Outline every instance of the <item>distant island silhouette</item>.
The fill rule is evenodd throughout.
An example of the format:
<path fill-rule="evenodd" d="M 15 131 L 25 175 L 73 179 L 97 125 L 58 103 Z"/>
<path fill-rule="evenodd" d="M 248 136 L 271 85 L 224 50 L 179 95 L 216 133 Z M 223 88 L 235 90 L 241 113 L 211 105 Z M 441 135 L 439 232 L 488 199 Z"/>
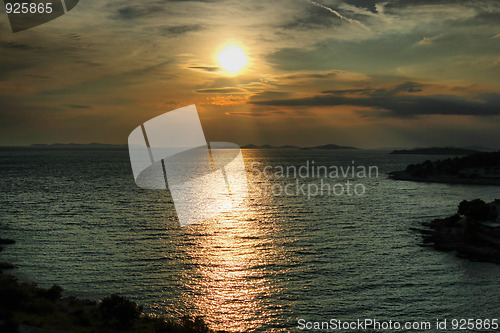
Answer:
<path fill-rule="evenodd" d="M 500 151 L 495 152 L 481 152 L 462 157 L 450 158 L 433 162 L 429 160 L 419 164 L 410 164 L 405 170 L 389 172 L 389 177 L 396 180 L 447 183 L 473 184 L 486 185 L 500 185 Z"/>
<path fill-rule="evenodd" d="M 68 144 L 57 143 L 53 144 L 33 144 L 29 146 L 19 147 L 2 147 L 5 148 L 24 148 L 47 149 L 127 149 L 128 145 L 94 143 L 84 144 L 70 143 Z M 312 150 L 317 149 L 321 150 L 348 149 L 359 149 L 359 148 L 348 146 L 344 146 L 333 144 L 329 144 L 317 146 L 307 147 L 303 147 L 291 145 L 276 146 L 268 145 L 262 145 L 260 146 L 252 144 L 249 144 L 241 147 L 243 149 L 280 149 L 284 150 L 289 149 L 304 150 Z M 226 148 L 223 146 L 218 147 L 221 149 L 231 149 L 234 147 L 231 145 Z"/>
<path fill-rule="evenodd" d="M 350 146 L 345 146 L 334 144 L 329 144 L 307 147 L 292 145 L 287 145 L 275 146 L 267 144 L 262 145 L 248 144 L 240 147 L 243 149 L 256 149 L 303 150 L 353 150 L 357 149 L 378 150 L 386 150 L 391 151 L 390 154 L 399 155 L 467 155 L 479 152 L 493 152 L 498 149 L 489 148 L 480 146 L 456 147 L 436 147 L 414 148 L 395 147 L 393 148 L 386 147 L 382 148 L 362 148 Z M 64 143 L 42 144 L 40 143 L 22 146 L 0 146 L 1 149 L 128 149 L 128 144 L 117 144 L 97 143 Z M 234 149 L 233 144 L 227 147 L 219 146 L 218 149 Z"/>
<path fill-rule="evenodd" d="M 69 144 L 56 143 L 54 144 L 33 144 L 27 147 L 30 147 L 28 148 L 56 149 L 60 148 L 64 149 L 73 148 L 93 148 L 97 149 L 108 148 L 127 148 L 126 144 L 121 145 L 115 144 L 90 143 L 86 144 L 68 143 Z"/>
<path fill-rule="evenodd" d="M 409 150 L 404 149 L 402 150 L 394 150 L 390 153 L 393 154 L 416 155 L 468 155 L 473 154 L 478 152 L 478 150 L 468 149 L 464 148 L 448 147 L 432 147 L 430 148 L 417 148 Z"/>
<path fill-rule="evenodd" d="M 311 150 L 316 149 L 327 150 L 332 149 L 330 150 L 341 149 L 359 149 L 359 148 L 348 146 L 342 146 L 334 144 L 329 144 L 317 146 L 309 147 L 302 147 L 290 145 L 278 146 L 265 145 L 259 146 L 251 144 L 240 147 L 243 149 L 294 149 Z"/>

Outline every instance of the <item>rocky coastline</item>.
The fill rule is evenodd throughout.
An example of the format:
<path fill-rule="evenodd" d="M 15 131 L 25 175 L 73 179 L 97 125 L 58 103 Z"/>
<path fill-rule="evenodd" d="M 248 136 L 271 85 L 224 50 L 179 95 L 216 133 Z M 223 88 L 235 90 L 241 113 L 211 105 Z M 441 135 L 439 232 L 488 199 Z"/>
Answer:
<path fill-rule="evenodd" d="M 431 246 L 437 250 L 442 251 L 455 251 L 457 256 L 475 261 L 489 262 L 493 263 L 500 264 L 500 200 L 498 199 L 490 203 L 486 203 L 480 199 L 476 199 L 471 201 L 463 200 L 458 207 L 457 213 L 449 217 L 422 223 L 423 228 L 411 228 L 421 233 L 423 241 L 423 246 Z"/>
<path fill-rule="evenodd" d="M 411 164 L 405 170 L 393 171 L 388 174 L 389 178 L 396 180 L 441 183 L 467 184 L 500 186 L 500 151 L 488 153 L 478 153 L 462 157 L 458 157 L 435 161 L 426 160 L 425 162 L 418 164 Z"/>

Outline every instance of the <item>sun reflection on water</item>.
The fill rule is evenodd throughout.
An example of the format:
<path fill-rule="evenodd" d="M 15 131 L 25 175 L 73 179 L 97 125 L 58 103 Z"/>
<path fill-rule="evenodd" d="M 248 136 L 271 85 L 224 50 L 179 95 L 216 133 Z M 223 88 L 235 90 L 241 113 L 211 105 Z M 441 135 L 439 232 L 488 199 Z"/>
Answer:
<path fill-rule="evenodd" d="M 266 217 L 262 210 L 264 200 L 270 199 L 253 192 L 240 206 L 213 219 L 185 228 L 191 241 L 190 245 L 184 248 L 187 256 L 196 266 L 195 271 L 185 278 L 191 278 L 190 294 L 185 299 L 196 312 L 203 314 L 212 328 L 233 331 L 249 331 L 270 322 L 273 312 L 278 312 L 279 308 L 275 304 L 271 310 L 269 299 L 275 294 L 280 292 L 279 287 L 270 279 L 269 268 L 276 266 L 276 260 L 283 260 L 282 250 L 272 238 L 272 223 L 265 223 Z M 254 181 L 251 174 L 247 172 L 249 182 Z"/>
<path fill-rule="evenodd" d="M 254 214 L 245 203 L 237 210 L 229 213 L 222 217 L 199 226 L 198 232 L 206 236 L 200 238 L 196 245 L 189 248 L 189 256 L 196 261 L 199 281 L 193 284 L 194 294 L 200 296 L 192 300 L 194 306 L 206 314 L 208 320 L 217 320 L 211 323 L 217 328 L 235 331 L 243 331 L 261 324 L 264 319 L 258 314 L 263 312 L 265 306 L 263 300 L 270 295 L 272 287 L 262 271 L 264 269 L 256 270 L 256 267 L 265 267 L 268 263 L 266 255 L 262 255 L 262 248 L 272 251 L 261 237 L 263 236 L 257 225 L 252 222 Z M 241 328 L 241 322 L 246 322 L 248 326 Z"/>

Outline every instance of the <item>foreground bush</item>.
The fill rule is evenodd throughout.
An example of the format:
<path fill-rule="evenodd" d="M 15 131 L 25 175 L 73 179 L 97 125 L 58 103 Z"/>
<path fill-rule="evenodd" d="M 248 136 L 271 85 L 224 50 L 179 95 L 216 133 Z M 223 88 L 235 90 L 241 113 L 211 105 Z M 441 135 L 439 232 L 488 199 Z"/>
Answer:
<path fill-rule="evenodd" d="M 129 332 L 154 333 L 208 333 L 213 332 L 204 321 L 202 317 L 184 316 L 178 321 L 142 314 L 142 306 L 138 306 L 136 303 L 118 295 L 112 295 L 103 299 L 97 306 L 94 301 L 83 300 L 72 297 L 61 298 L 62 294 L 62 288 L 56 285 L 48 289 L 42 288 L 33 283 L 20 283 L 14 278 L 0 273 L 0 333 L 16 332 L 19 324 L 54 330 L 80 332 L 118 333 Z"/>
<path fill-rule="evenodd" d="M 132 324 L 135 320 L 139 318 L 142 312 L 142 306 L 138 306 L 135 302 L 127 300 L 126 298 L 114 294 L 110 296 L 103 299 L 99 305 L 98 309 L 103 318 L 108 321 L 108 323 L 114 326 L 121 327 L 126 327 Z"/>

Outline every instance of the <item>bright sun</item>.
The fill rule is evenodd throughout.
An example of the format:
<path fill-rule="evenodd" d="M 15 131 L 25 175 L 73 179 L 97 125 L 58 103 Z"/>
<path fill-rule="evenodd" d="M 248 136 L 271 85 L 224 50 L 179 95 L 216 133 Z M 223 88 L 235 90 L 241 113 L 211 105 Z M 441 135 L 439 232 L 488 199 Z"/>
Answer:
<path fill-rule="evenodd" d="M 220 65 L 220 67 L 232 74 L 235 74 L 239 72 L 243 69 L 247 63 L 247 58 L 243 50 L 236 46 L 231 46 L 227 47 L 218 54 L 217 59 Z"/>

